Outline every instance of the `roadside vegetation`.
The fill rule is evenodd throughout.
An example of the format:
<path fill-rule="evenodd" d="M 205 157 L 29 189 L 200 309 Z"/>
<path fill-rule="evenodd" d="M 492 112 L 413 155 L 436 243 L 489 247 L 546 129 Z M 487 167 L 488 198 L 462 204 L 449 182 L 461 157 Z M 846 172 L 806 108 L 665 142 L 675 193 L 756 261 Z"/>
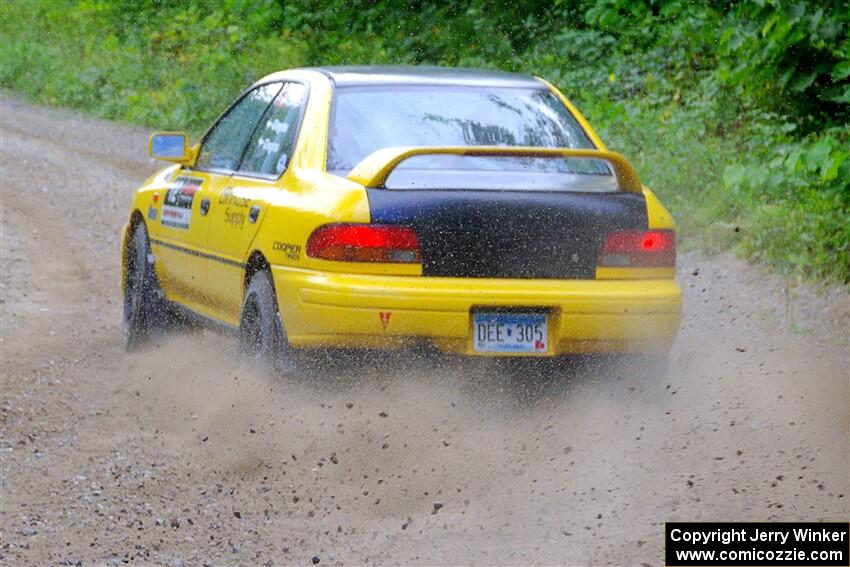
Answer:
<path fill-rule="evenodd" d="M 765 262 L 789 278 L 814 278 L 850 283 L 850 13 L 845 0 L 761 0 L 698 2 L 687 0 L 560 0 L 512 2 L 389 0 L 328 0 L 324 1 L 232 0 L 192 3 L 179 0 L 7 0 L 0 3 L 0 87 L 15 90 L 42 104 L 77 108 L 99 116 L 160 129 L 186 129 L 197 136 L 244 87 L 268 72 L 295 66 L 335 64 L 432 64 L 513 70 L 544 76 L 564 91 L 598 129 L 610 148 L 625 154 L 677 217 L 683 245 L 711 250 L 735 249 L 749 258 Z"/>

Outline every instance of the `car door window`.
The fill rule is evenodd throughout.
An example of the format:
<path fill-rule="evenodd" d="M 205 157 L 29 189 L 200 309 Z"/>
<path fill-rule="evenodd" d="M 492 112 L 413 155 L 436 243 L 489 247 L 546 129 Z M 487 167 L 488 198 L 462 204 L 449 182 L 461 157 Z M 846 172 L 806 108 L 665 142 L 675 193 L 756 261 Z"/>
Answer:
<path fill-rule="evenodd" d="M 226 113 L 216 124 L 204 140 L 197 159 L 195 168 L 203 170 L 215 170 L 232 171 L 237 168 L 246 145 L 259 120 L 281 88 L 282 83 L 270 83 L 258 87 L 249 92 Z"/>
<path fill-rule="evenodd" d="M 302 112 L 306 99 L 306 87 L 301 83 L 287 82 L 266 110 L 247 147 L 239 171 L 251 174 L 274 177 L 279 177 L 286 168 L 295 142 Z"/>

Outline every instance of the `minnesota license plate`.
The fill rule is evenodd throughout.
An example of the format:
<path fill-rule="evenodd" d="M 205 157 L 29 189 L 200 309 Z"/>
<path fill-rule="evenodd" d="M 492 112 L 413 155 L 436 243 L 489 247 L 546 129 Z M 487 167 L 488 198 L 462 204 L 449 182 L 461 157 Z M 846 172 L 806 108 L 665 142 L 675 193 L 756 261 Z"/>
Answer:
<path fill-rule="evenodd" d="M 546 313 L 521 313 L 505 312 L 501 313 L 473 312 L 473 347 L 475 352 L 535 353 L 545 353 L 548 349 L 548 319 Z"/>

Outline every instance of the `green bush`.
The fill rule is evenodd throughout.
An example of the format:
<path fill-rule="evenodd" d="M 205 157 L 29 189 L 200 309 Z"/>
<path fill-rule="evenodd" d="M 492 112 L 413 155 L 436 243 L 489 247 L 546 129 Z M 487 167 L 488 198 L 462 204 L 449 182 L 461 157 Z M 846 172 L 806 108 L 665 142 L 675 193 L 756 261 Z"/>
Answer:
<path fill-rule="evenodd" d="M 529 72 L 551 79 L 581 108 L 611 148 L 624 153 L 677 217 L 683 244 L 708 249 L 733 248 L 788 275 L 850 281 L 850 43 L 850 14 L 845 1 L 719 0 L 704 4 L 683 0 L 536 0 L 520 2 L 469 0 L 447 3 L 424 0 L 225 0 L 216 3 L 175 0 L 8 0 L 0 3 L 0 87 L 13 89 L 42 104 L 79 108 L 103 117 L 160 129 L 186 129 L 197 136 L 246 85 L 271 71 L 303 65 L 360 63 L 453 65 Z"/>
<path fill-rule="evenodd" d="M 835 274 L 846 281 L 850 275 L 850 194 L 847 187 L 850 176 L 850 139 L 847 129 L 833 129 L 795 142 L 779 129 L 779 133 L 768 127 L 762 127 L 763 132 L 753 137 L 757 140 L 764 136 L 772 138 L 765 141 L 772 150 L 763 160 L 729 164 L 724 170 L 725 210 L 736 211 L 735 218 L 747 235 L 741 242 L 742 248 L 750 257 L 763 259 L 789 275 L 813 274 L 820 276 Z M 786 124 L 785 132 L 793 132 L 796 125 Z M 742 209 L 739 203 L 743 201 L 747 205 Z"/>
<path fill-rule="evenodd" d="M 849 122 L 850 113 L 850 8 L 845 0 L 814 2 L 787 2 L 779 0 L 761 0 L 742 4 L 736 14 L 736 24 L 723 33 L 720 39 L 718 76 L 761 105 L 785 113 L 792 113 L 806 130 L 819 130 L 825 122 Z"/>

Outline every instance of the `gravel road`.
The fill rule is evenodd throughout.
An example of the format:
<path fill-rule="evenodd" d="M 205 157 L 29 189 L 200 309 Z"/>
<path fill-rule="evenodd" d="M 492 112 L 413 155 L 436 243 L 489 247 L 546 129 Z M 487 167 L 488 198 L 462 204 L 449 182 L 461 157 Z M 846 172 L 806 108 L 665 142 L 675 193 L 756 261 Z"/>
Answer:
<path fill-rule="evenodd" d="M 119 236 L 133 189 L 158 167 L 145 156 L 146 131 L 59 111 L 33 107 L 4 92 L 0 109 L 2 396 L 0 403 L 0 563 L 8 565 L 139 564 L 189 565 L 380 564 L 477 564 L 654 565 L 663 563 L 663 522 L 678 520 L 847 520 L 849 513 L 848 296 L 845 289 L 797 287 L 787 292 L 779 279 L 729 256 L 680 255 L 680 281 L 686 293 L 686 313 L 668 371 L 582 360 L 565 365 L 561 380 L 542 380 L 528 368 L 507 368 L 490 362 L 390 357 L 374 363 L 344 364 L 322 376 L 282 381 L 261 376 L 239 362 L 230 339 L 205 331 L 164 339 L 140 353 L 125 354 L 120 336 Z"/>

